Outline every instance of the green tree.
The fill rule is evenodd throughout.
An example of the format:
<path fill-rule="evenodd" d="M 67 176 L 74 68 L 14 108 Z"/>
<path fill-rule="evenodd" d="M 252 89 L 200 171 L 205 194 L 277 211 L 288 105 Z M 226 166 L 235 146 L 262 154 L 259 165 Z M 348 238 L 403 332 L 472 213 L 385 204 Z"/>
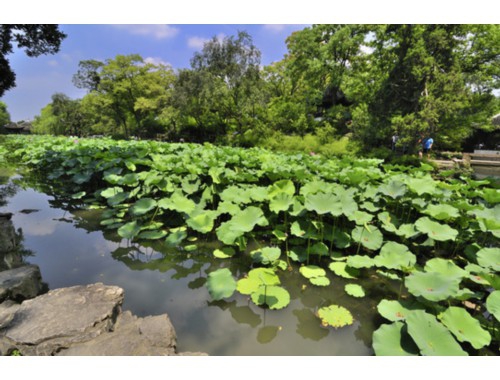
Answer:
<path fill-rule="evenodd" d="M 10 66 L 6 56 L 13 52 L 13 41 L 20 48 L 24 48 L 26 53 L 30 57 L 36 57 L 43 54 L 53 54 L 58 52 L 62 41 L 67 36 L 59 30 L 57 25 L 43 24 L 39 25 L 31 24 L 0 24 L 0 98 L 8 90 L 15 87 L 15 81 L 16 77 Z"/>
<path fill-rule="evenodd" d="M 10 123 L 10 115 L 7 109 L 7 105 L 4 102 L 0 101 L 0 127 L 2 127 Z"/>

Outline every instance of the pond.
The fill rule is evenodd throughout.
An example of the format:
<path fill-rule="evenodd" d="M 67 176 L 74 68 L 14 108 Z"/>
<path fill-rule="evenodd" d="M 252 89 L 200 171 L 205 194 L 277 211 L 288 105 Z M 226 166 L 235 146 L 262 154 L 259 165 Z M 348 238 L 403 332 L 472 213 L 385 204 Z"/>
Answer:
<path fill-rule="evenodd" d="M 238 263 L 235 259 L 221 260 L 212 257 L 215 242 L 197 242 L 198 250 L 190 252 L 181 251 L 158 244 L 147 246 L 130 245 L 115 233 L 103 230 L 99 223 L 101 211 L 69 207 L 50 196 L 25 184 L 22 177 L 10 177 L 10 193 L 0 211 L 14 213 L 12 220 L 16 229 L 22 230 L 24 248 L 33 254 L 25 257 L 25 261 L 39 266 L 44 280 L 50 289 L 98 282 L 122 287 L 125 291 L 124 310 L 129 310 L 140 317 L 168 313 L 178 336 L 178 352 L 199 351 L 214 355 L 372 355 L 372 335 L 382 321 L 375 308 L 385 292 L 398 290 L 390 289 L 391 284 L 367 279 L 363 286 L 370 297 L 359 299 L 347 295 L 343 289 L 348 280 L 328 274 L 333 285 L 327 288 L 313 286 L 294 269 L 281 278 L 291 296 L 290 306 L 281 310 L 271 310 L 257 307 L 249 298 L 238 293 L 223 301 L 213 301 L 208 292 L 206 282 L 208 273 L 220 267 L 228 267 L 235 273 L 244 273 L 247 263 Z M 322 326 L 315 312 L 319 308 L 334 303 L 350 309 L 355 321 L 353 325 L 337 329 Z"/>

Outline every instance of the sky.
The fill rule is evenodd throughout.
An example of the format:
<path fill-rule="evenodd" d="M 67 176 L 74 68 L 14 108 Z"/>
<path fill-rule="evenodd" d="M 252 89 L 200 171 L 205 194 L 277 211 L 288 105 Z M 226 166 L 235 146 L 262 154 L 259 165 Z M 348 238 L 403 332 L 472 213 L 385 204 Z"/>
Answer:
<path fill-rule="evenodd" d="M 146 62 L 169 64 L 175 69 L 189 68 L 191 59 L 196 51 L 201 51 L 205 42 L 213 37 L 221 38 L 233 36 L 237 36 L 238 31 L 245 31 L 251 35 L 254 43 L 261 52 L 261 64 L 266 65 L 282 59 L 287 51 L 285 40 L 294 31 L 303 29 L 307 25 L 259 24 L 212 24 L 208 25 L 194 24 L 128 24 L 94 24 L 88 25 L 60 24 L 59 29 L 67 34 L 58 53 L 53 55 L 44 55 L 34 58 L 28 58 L 22 50 L 16 49 L 8 58 L 12 68 L 16 74 L 16 87 L 5 93 L 1 100 L 6 103 L 12 121 L 31 120 L 51 101 L 51 96 L 55 93 L 63 93 L 73 99 L 84 97 L 86 91 L 75 87 L 72 82 L 72 76 L 77 72 L 79 61 L 93 59 L 103 61 L 114 58 L 118 55 L 139 54 Z"/>
<path fill-rule="evenodd" d="M 87 0 L 83 3 L 64 0 L 25 0 L 7 2 L 1 6 L 0 23 L 52 23 L 60 25 L 60 29 L 67 34 L 57 54 L 30 58 L 21 50 L 17 49 L 7 57 L 16 75 L 16 87 L 6 92 L 0 100 L 6 103 L 12 121 L 31 120 L 51 101 L 51 96 L 56 93 L 63 93 L 73 99 L 85 96 L 85 90 L 77 89 L 72 83 L 72 77 L 77 71 L 79 61 L 93 59 L 104 61 L 117 55 L 140 54 L 146 61 L 169 64 L 175 69 L 188 68 L 194 53 L 201 50 L 205 41 L 215 36 L 220 38 L 234 36 L 241 30 L 250 34 L 256 47 L 262 52 L 261 64 L 266 65 L 282 59 L 287 52 L 285 40 L 292 32 L 316 23 L 497 23 L 497 12 L 493 11 L 489 0 L 475 0 L 474 5 L 464 0 L 455 0 L 452 8 L 449 3 L 432 0 L 420 0 L 416 2 L 396 0 L 363 0 L 337 1 L 311 0 L 294 2 L 281 0 L 255 0 L 244 2 L 233 0 Z"/>

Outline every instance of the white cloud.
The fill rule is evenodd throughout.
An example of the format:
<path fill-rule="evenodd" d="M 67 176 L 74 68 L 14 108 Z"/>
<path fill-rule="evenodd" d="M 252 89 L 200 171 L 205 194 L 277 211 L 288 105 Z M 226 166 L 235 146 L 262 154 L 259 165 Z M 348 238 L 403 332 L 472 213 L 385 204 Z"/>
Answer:
<path fill-rule="evenodd" d="M 288 26 L 285 24 L 266 24 L 265 26 L 264 24 L 264 29 L 267 30 L 274 32 L 280 32 L 284 30 Z"/>
<path fill-rule="evenodd" d="M 176 28 L 169 25 L 150 25 L 146 24 L 142 25 L 136 24 L 131 25 L 112 25 L 116 28 L 125 30 L 134 35 L 151 36 L 157 39 L 162 39 L 174 37 L 180 30 Z"/>
<path fill-rule="evenodd" d="M 165 61 L 161 58 L 157 57 L 148 57 L 144 59 L 145 64 L 146 63 L 151 63 L 149 64 L 159 65 L 172 66 L 169 62 Z"/>
<path fill-rule="evenodd" d="M 57 60 L 49 60 L 48 63 L 49 66 L 53 67 L 57 67 L 59 64 Z"/>
<path fill-rule="evenodd" d="M 197 36 L 193 37 L 190 37 L 188 40 L 188 47 L 198 49 L 202 49 L 205 43 L 209 41 L 209 39 L 201 37 L 195 37 Z"/>

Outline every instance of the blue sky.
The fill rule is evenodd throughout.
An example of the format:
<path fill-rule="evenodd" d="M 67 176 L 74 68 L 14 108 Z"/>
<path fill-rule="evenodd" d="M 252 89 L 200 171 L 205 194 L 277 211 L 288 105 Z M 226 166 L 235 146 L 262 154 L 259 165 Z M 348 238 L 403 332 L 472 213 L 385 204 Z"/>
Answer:
<path fill-rule="evenodd" d="M 140 54 L 146 61 L 169 64 L 175 69 L 190 67 L 190 60 L 196 51 L 200 51 L 205 41 L 215 36 L 220 38 L 238 35 L 238 31 L 247 31 L 252 37 L 254 43 L 262 53 L 261 62 L 263 66 L 282 59 L 287 50 L 285 40 L 294 31 L 303 29 L 307 25 L 261 24 L 244 24 L 240 25 L 226 24 L 186 24 L 182 25 L 152 24 L 144 24 L 120 25 L 116 24 L 72 25 L 61 24 L 59 29 L 67 34 L 58 53 L 54 55 L 46 55 L 35 58 L 28 58 L 22 50 L 16 50 L 8 58 L 15 73 L 17 86 L 5 94 L 1 100 L 6 102 L 12 121 L 31 120 L 51 101 L 51 96 L 58 92 L 63 93 L 72 98 L 81 98 L 86 92 L 76 88 L 72 83 L 72 77 L 77 71 L 79 61 L 91 59 L 104 60 L 113 58 L 117 55 Z"/>

